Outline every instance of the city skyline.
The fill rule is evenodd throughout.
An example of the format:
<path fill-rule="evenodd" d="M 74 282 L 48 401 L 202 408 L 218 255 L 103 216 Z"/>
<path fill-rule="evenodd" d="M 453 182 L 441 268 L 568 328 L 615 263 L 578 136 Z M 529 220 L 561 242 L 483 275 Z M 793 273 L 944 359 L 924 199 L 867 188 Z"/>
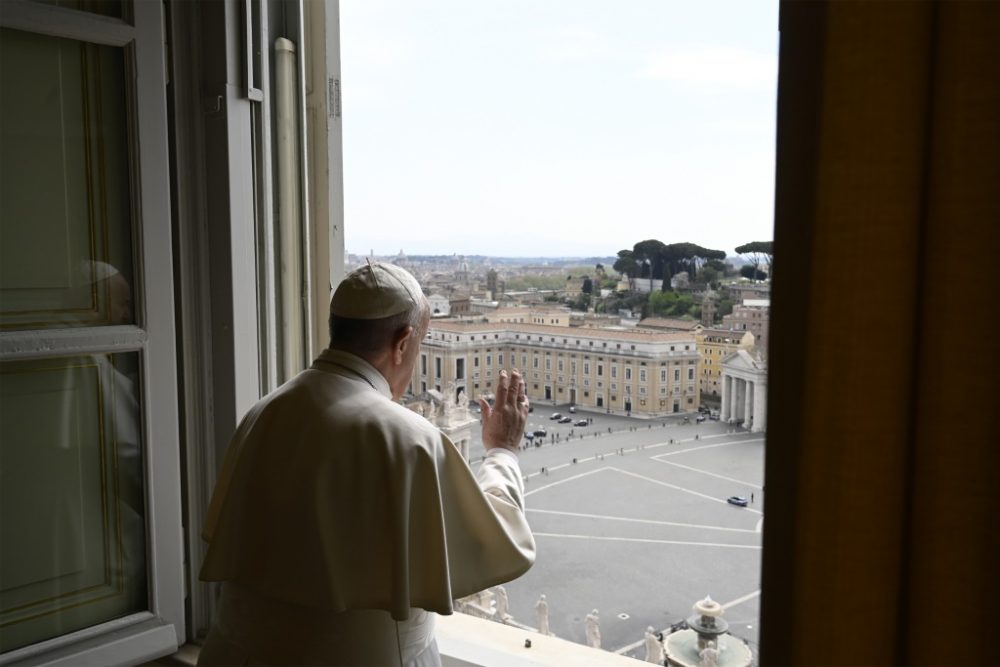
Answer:
<path fill-rule="evenodd" d="M 634 2 L 619 8 L 596 2 L 462 2 L 443 0 L 416 5 L 392 0 L 360 2 L 347 0 L 342 5 L 346 249 L 354 254 L 447 254 L 528 257 L 612 256 L 638 239 L 657 238 L 667 243 L 686 241 L 732 253 L 736 244 L 772 238 L 774 146 L 778 30 L 776 2 Z"/>

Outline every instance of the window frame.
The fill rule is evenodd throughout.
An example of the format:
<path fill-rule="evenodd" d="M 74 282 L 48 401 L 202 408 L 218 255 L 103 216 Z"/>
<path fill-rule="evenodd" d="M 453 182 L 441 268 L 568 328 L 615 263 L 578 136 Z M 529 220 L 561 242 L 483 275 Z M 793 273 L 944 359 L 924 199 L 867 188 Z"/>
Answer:
<path fill-rule="evenodd" d="M 29 3 L 6 3 L 0 15 L 0 26 L 32 33 L 121 48 L 125 54 L 127 82 L 133 84 L 125 100 L 130 122 L 131 177 L 135 179 L 133 206 L 138 218 L 133 221 L 134 282 L 135 324 L 79 329 L 32 330 L 0 332 L 0 359 L 15 360 L 85 354 L 136 352 L 140 358 L 144 480 L 149 609 L 0 654 L 0 664 L 29 660 L 33 664 L 114 664 L 146 662 L 174 651 L 185 641 L 185 549 L 181 509 L 180 430 L 174 311 L 172 235 L 165 59 L 162 38 L 165 31 L 164 16 L 159 3 L 130 2 L 132 22 L 55 6 Z"/>

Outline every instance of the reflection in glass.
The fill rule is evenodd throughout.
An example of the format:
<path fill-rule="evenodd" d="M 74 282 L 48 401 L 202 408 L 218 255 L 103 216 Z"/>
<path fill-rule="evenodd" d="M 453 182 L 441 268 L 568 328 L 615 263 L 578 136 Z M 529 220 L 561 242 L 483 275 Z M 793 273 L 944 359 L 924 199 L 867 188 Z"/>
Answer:
<path fill-rule="evenodd" d="M 0 97 L 0 329 L 27 329 L 108 325 L 136 322 L 127 289 L 132 285 L 132 206 L 124 54 L 122 49 L 0 28 L 0 85 L 4 91 L 18 91 Z"/>
<path fill-rule="evenodd" d="M 147 609 L 146 535 L 138 352 L 0 362 L 0 546 L 0 653 Z"/>

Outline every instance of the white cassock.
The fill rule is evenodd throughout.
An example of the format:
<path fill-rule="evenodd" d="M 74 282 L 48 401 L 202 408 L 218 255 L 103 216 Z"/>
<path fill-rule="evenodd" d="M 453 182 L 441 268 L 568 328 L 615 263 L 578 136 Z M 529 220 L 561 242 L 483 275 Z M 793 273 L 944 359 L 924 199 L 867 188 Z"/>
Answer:
<path fill-rule="evenodd" d="M 376 369 L 355 355 L 328 349 L 307 369 L 257 404 L 244 418 L 232 440 L 208 511 L 203 536 L 210 544 L 200 575 L 203 580 L 225 582 L 216 620 L 200 656 L 200 664 L 302 664 L 373 665 L 422 664 L 432 650 L 435 613 L 451 614 L 453 600 L 523 575 L 534 561 L 535 544 L 523 512 L 523 484 L 515 454 L 492 449 L 476 476 L 448 438 L 424 418 L 392 401 L 388 383 Z"/>

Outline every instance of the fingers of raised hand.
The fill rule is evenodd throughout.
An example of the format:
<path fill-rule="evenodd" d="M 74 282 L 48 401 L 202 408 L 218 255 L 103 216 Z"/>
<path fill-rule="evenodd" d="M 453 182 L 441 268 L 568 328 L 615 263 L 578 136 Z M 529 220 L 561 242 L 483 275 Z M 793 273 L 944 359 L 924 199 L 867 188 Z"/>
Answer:
<path fill-rule="evenodd" d="M 505 370 L 500 370 L 499 379 L 497 384 L 496 399 L 495 404 L 499 407 L 509 400 L 508 397 L 510 385 L 509 378 Z"/>

